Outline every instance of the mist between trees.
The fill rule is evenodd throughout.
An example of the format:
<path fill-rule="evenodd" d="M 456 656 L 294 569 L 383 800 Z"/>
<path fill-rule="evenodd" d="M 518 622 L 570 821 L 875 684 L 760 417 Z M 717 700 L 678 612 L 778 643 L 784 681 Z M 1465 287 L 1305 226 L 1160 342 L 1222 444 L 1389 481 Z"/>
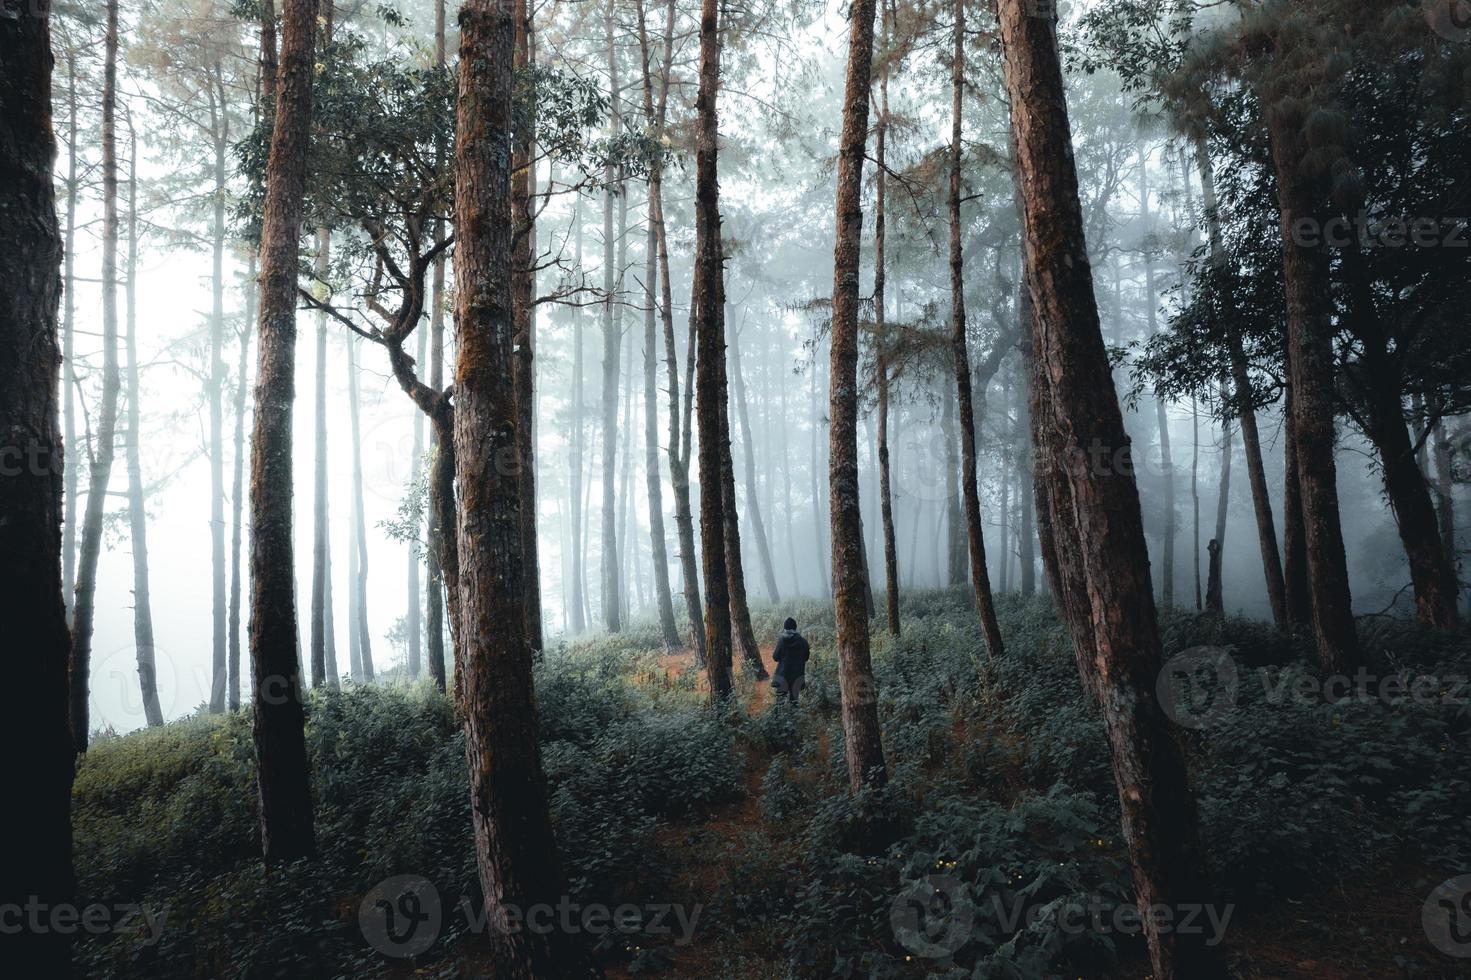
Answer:
<path fill-rule="evenodd" d="M 0 536 L 17 708 L 7 719 L 26 791 L 20 849 L 0 867 L 0 909 L 192 909 L 190 939 L 131 944 L 121 929 L 1 928 L 31 971 L 255 975 L 267 961 L 310 975 L 373 974 L 397 958 L 516 978 L 713 969 L 800 975 L 914 976 L 920 960 L 968 975 L 1265 975 L 1276 954 L 1258 923 L 1321 882 L 1323 842 L 1377 847 L 1398 808 L 1431 838 L 1471 799 L 1467 779 L 1444 768 L 1467 744 L 1463 586 L 1471 347 L 1467 344 L 1471 38 L 1466 0 L 1197 3 L 1186 0 L 804 3 L 650 0 L 341 3 L 337 0 L 25 0 L 0 19 Z M 1429 976 L 1469 945 L 1465 846 L 1403 844 L 1353 866 L 1353 888 L 1387 890 L 1424 924 L 1410 955 L 1382 928 L 1323 958 L 1342 976 L 1394 965 Z M 509 910 L 692 908 L 714 924 L 669 945 L 648 929 L 478 929 L 439 917 L 441 892 L 501 922 Z M 1275 838 L 1252 819 L 1260 787 L 1362 796 L 1352 827 L 1313 812 Z M 1075 829 L 1060 853 L 1037 853 L 1002 813 Z M 1248 889 L 1232 868 L 1271 868 L 1285 850 L 1302 856 L 1295 882 Z M 257 938 L 240 945 L 202 897 L 229 893 Z M 724 855 L 707 877 L 659 852 L 683 834 L 685 847 Z M 1213 930 L 1175 928 L 1161 910 L 1227 910 Z M 923 911 L 886 927 L 893 899 L 921 885 Z M 941 942 L 959 907 L 968 914 L 962 943 Z M 410 937 L 431 896 L 434 927 Z M 1115 917 L 1072 917 L 1080 900 Z"/>

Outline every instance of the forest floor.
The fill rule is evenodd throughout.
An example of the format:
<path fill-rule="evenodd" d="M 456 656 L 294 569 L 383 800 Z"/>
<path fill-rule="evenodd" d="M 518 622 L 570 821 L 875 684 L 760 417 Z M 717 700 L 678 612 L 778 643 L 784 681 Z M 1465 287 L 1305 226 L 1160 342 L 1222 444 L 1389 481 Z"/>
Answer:
<path fill-rule="evenodd" d="M 864 802 L 897 829 L 892 845 L 877 853 L 851 836 L 859 806 L 847 791 L 833 626 L 825 604 L 796 609 L 815 651 L 800 705 L 788 705 L 741 667 L 734 678 L 740 709 L 714 714 L 692 652 L 662 653 L 653 624 L 560 645 L 537 666 L 544 758 L 571 896 L 584 906 L 639 903 L 683 910 L 688 929 L 600 935 L 596 951 L 610 979 L 655 975 L 684 980 L 873 980 L 1148 977 L 1144 944 L 1133 935 L 1064 932 L 1054 918 L 1017 932 L 978 896 L 1025 902 L 1028 910 L 1072 896 L 1124 905 L 1131 892 L 1106 739 L 1078 680 L 1069 642 L 1047 604 L 1009 596 L 1001 606 L 1008 656 L 982 668 L 968 594 L 940 592 L 907 596 L 903 637 L 874 631 L 874 661 L 890 785 Z M 125 978 L 298 976 L 463 979 L 493 975 L 465 903 L 481 902 L 469 826 L 462 733 L 451 703 L 428 684 L 396 685 L 393 681 L 311 692 L 308 730 L 320 852 L 315 859 L 280 868 L 260 864 L 250 713 L 195 717 L 147 731 L 99 739 L 79 763 L 73 798 L 79 895 L 170 912 L 163 942 L 112 933 L 78 940 L 79 974 Z M 1232 713 L 1187 743 L 1214 887 L 1233 911 L 1223 946 L 1233 977 L 1293 980 L 1394 977 L 1471 979 L 1471 960 L 1441 954 L 1428 943 L 1420 910 L 1434 886 L 1471 868 L 1465 815 L 1471 808 L 1471 710 L 1427 703 L 1270 701 L 1262 684 L 1243 684 Z M 1172 612 L 1163 622 L 1167 651 L 1219 643 L 1235 651 L 1242 671 L 1266 670 L 1289 686 L 1313 670 L 1302 644 L 1261 624 Z M 394 958 L 366 937 L 360 904 L 380 885 L 405 875 L 429 880 L 446 912 L 431 949 L 412 960 Z M 922 958 L 896 924 L 912 884 L 938 878 L 962 882 L 976 919 L 952 960 Z M 1360 626 L 1378 669 L 1450 678 L 1471 675 L 1471 637 L 1375 621 Z M 777 611 L 763 610 L 757 636 L 774 636 Z"/>

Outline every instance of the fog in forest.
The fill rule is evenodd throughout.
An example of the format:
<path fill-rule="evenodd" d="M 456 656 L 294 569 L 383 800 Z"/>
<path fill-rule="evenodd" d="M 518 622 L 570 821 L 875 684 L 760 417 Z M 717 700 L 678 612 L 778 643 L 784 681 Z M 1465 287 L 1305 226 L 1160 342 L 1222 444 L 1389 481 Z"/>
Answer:
<path fill-rule="evenodd" d="M 380 975 L 396 962 L 526 978 L 655 972 L 731 976 L 1099 976 L 1449 976 L 1471 951 L 1471 852 L 1464 843 L 1468 589 L 1464 586 L 1471 379 L 1471 8 L 1466 1 L 819 0 L 117 0 L 5 3 L 0 321 L 7 615 L 22 625 L 16 738 L 52 746 L 24 764 L 46 792 L 16 896 L 188 906 L 191 926 L 159 949 L 111 937 L 36 943 L 36 961 L 102 975 Z M 479 947 L 472 905 L 498 915 L 558 898 L 713 910 L 692 952 L 659 940 L 515 932 Z M 1066 925 L 1067 903 L 1084 896 L 1130 910 L 1227 909 L 1216 936 Z M 426 893 L 446 909 L 422 948 L 391 938 Z M 981 903 L 993 893 L 1040 907 L 1044 926 L 998 926 Z M 1356 900 L 1394 907 L 1340 951 Z M 1384 691 L 1417 676 L 1442 694 L 1405 707 Z M 684 853 L 722 853 L 705 881 Z M 1317 693 L 1283 705 L 1294 678 Z"/>

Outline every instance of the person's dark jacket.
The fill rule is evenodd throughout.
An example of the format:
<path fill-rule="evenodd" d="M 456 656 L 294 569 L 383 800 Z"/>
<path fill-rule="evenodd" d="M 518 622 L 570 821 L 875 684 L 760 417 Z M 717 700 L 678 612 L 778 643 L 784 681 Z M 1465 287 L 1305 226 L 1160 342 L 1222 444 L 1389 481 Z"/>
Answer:
<path fill-rule="evenodd" d="M 773 652 L 773 658 L 777 665 L 774 672 L 773 681 L 780 679 L 788 685 L 805 676 L 805 667 L 810 655 L 810 648 L 807 640 L 795 630 L 782 630 Z"/>

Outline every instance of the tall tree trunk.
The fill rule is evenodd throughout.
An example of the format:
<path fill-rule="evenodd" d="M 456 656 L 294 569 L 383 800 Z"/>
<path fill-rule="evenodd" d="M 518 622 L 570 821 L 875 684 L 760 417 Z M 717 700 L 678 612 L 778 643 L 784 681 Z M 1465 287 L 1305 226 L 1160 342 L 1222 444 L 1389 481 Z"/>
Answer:
<path fill-rule="evenodd" d="M 1164 523 L 1161 562 L 1161 602 L 1167 607 L 1174 606 L 1175 562 L 1175 544 L 1177 524 L 1174 471 L 1167 402 L 1156 393 L 1154 400 L 1162 471 L 1165 482 Z M 1140 168 L 1140 205 L 1145 234 L 1143 253 L 1145 273 L 1147 327 L 1151 338 L 1157 333 L 1156 307 L 1158 300 L 1155 283 L 1153 227 L 1149 203 L 1149 188 L 1148 179 L 1149 155 L 1146 147 L 1141 151 Z"/>
<path fill-rule="evenodd" d="M 241 611 L 244 592 L 242 578 L 241 555 L 244 523 L 242 518 L 244 489 L 245 431 L 251 327 L 255 317 L 258 294 L 256 279 L 258 257 L 253 249 L 249 257 L 245 291 L 245 310 L 238 336 L 239 347 L 234 405 L 235 423 L 232 490 L 231 579 L 229 606 L 229 635 L 227 653 L 227 709 L 234 712 L 240 708 L 241 632 Z"/>
<path fill-rule="evenodd" d="M 581 307 L 572 308 L 571 430 L 569 444 L 569 491 L 571 531 L 571 617 L 570 628 L 573 635 L 581 635 L 587 628 L 584 572 L 583 475 L 585 453 L 583 337 Z M 573 217 L 575 244 L 575 263 L 577 268 L 582 268 L 582 224 L 579 207 L 574 203 Z"/>
<path fill-rule="evenodd" d="M 696 243 L 692 306 L 697 344 L 696 394 L 698 399 L 700 511 L 704 579 L 706 596 L 705 621 L 707 667 L 712 702 L 718 709 L 732 693 L 732 650 L 723 468 L 728 457 L 728 432 L 721 424 L 727 394 L 723 362 L 724 332 L 723 262 L 717 174 L 718 130 L 717 95 L 720 66 L 720 47 L 717 0 L 702 0 L 699 33 L 700 55 L 696 115 Z"/>
<path fill-rule="evenodd" d="M 77 202 L 80 185 L 78 174 L 78 110 L 76 55 L 75 49 L 69 46 L 66 55 L 68 74 L 68 120 L 65 236 L 63 240 L 63 285 L 65 302 L 62 329 L 63 370 L 62 389 L 64 454 L 64 508 L 62 550 L 64 602 L 70 619 L 74 600 L 77 514 L 78 510 L 77 476 L 80 471 L 80 445 L 76 437 L 75 414 L 76 378 L 74 347 L 75 301 L 75 235 Z"/>
<path fill-rule="evenodd" d="M 602 410 L 602 608 L 604 624 L 609 632 L 615 633 L 621 630 L 621 594 L 617 542 L 616 500 L 618 404 L 621 340 L 614 315 L 615 294 L 621 279 L 615 263 L 614 197 L 619 193 L 615 188 L 616 173 L 610 161 L 603 172 L 603 296 L 602 309 L 603 361 L 601 406 Z M 603 13 L 609 78 L 610 134 L 615 136 L 621 126 L 618 73 L 614 42 L 612 1 L 608 0 Z"/>
<path fill-rule="evenodd" d="M 1192 508 L 1192 565 L 1196 612 L 1201 611 L 1203 607 L 1202 596 L 1202 584 L 1200 570 L 1200 506 L 1199 483 L 1199 415 L 1197 399 L 1192 395 L 1191 404 L 1192 437 L 1191 452 L 1191 477 L 1190 488 Z"/>
<path fill-rule="evenodd" d="M 667 546 L 664 524 L 662 482 L 660 478 L 658 444 L 657 321 L 658 313 L 656 294 L 660 277 L 657 255 L 657 210 L 651 188 L 649 200 L 650 213 L 645 242 L 644 387 L 644 420 L 645 464 L 654 588 L 661 640 L 667 652 L 673 652 L 680 644 L 674 613 L 669 576 Z M 650 88 L 645 59 L 645 113 L 653 118 Z M 639 3 L 641 40 L 647 50 L 643 22 L 643 6 Z M 677 446 L 677 439 L 671 439 L 671 447 Z M 671 413 L 671 419 L 678 418 L 676 411 Z"/>
<path fill-rule="evenodd" d="M 1311 628 L 1311 604 L 1309 592 L 1305 529 L 1303 523 L 1298 457 L 1298 442 L 1292 419 L 1292 392 L 1289 385 L 1285 393 L 1283 429 L 1285 441 L 1283 510 L 1284 516 L 1283 548 L 1284 556 L 1284 594 L 1289 624 L 1293 629 Z"/>
<path fill-rule="evenodd" d="M 129 113 L 128 244 L 126 263 L 126 326 L 125 343 L 128 362 L 126 463 L 128 474 L 128 503 L 134 586 L 134 637 L 142 706 L 148 726 L 162 725 L 163 719 L 158 694 L 155 649 L 149 583 L 145 491 L 142 481 L 139 439 L 141 422 L 139 365 L 137 345 L 136 298 L 138 241 L 137 222 L 137 139 Z"/>
<path fill-rule="evenodd" d="M 1000 0 L 998 12 L 1023 214 L 1027 277 L 1035 308 L 1031 319 L 1034 356 L 1032 429 L 1038 455 L 1039 503 L 1050 501 L 1048 521 L 1054 569 L 1064 572 L 1052 582 L 1069 624 L 1082 676 L 1102 708 L 1132 867 L 1135 899 L 1142 915 L 1155 978 L 1219 976 L 1222 972 L 1203 936 L 1161 930 L 1149 910 L 1203 900 L 1203 861 L 1198 846 L 1195 809 L 1181 752 L 1155 694 L 1162 658 L 1141 513 L 1132 467 L 1090 467 L 1090 452 L 1116 453 L 1127 461 L 1129 446 L 1101 332 L 1086 247 L 1060 63 L 1052 18 L 1031 16 L 1022 0 Z"/>
<path fill-rule="evenodd" d="M 1371 438 L 1381 459 L 1384 485 L 1407 558 L 1415 597 L 1417 619 L 1422 625 L 1443 629 L 1453 628 L 1458 620 L 1456 575 L 1452 563 L 1447 561 L 1429 486 L 1419 464 L 1398 393 L 1400 384 L 1371 383 L 1375 391 L 1368 410 Z M 1394 377 L 1397 371 L 1377 372 L 1383 377 Z"/>
<path fill-rule="evenodd" d="M 328 457 L 327 390 L 327 336 L 326 313 L 319 310 L 316 317 L 314 391 L 313 550 L 310 644 L 310 666 L 311 686 L 317 688 L 336 683 L 336 671 L 328 668 L 326 650 L 335 646 L 330 587 L 331 574 Z M 321 226 L 316 233 L 316 254 L 314 272 L 324 299 L 330 258 L 330 230 Z"/>
<path fill-rule="evenodd" d="M 967 341 L 962 252 L 962 232 L 960 216 L 963 94 L 965 83 L 965 0 L 954 0 L 955 27 L 952 66 L 952 122 L 949 183 L 949 262 L 951 297 L 951 351 L 954 363 L 962 461 L 962 482 L 971 580 L 977 613 L 990 657 L 998 658 L 1004 654 L 1004 646 L 996 615 L 986 559 L 979 494 L 976 442 L 976 414 L 973 402 L 972 381 Z"/>
<path fill-rule="evenodd" d="M 444 437 L 451 429 L 451 422 L 430 419 L 430 449 L 429 504 L 426 516 L 427 572 L 428 583 L 425 616 L 427 669 L 434 684 L 442 692 L 447 687 L 447 667 L 444 640 L 444 604 L 449 586 L 442 558 L 454 539 L 453 525 L 444 519 L 444 514 L 453 512 L 453 464 L 446 452 L 452 441 Z M 436 392 L 443 392 L 445 256 L 442 252 L 435 260 L 432 268 L 429 355 L 429 385 Z M 435 64 L 442 69 L 446 63 L 445 0 L 435 0 Z M 442 237 L 440 222 L 436 221 L 436 237 Z M 437 148 L 437 155 L 443 157 L 446 148 Z"/>
<path fill-rule="evenodd" d="M 281 47 L 262 230 L 257 373 L 251 464 L 250 647 L 253 676 L 254 747 L 256 753 L 263 853 L 269 863 L 313 854 L 315 844 L 297 650 L 296 603 L 294 578 L 292 424 L 295 367 L 297 267 L 310 122 L 317 0 L 283 0 Z"/>
<path fill-rule="evenodd" d="M 360 380 L 356 336 L 348 336 L 347 343 L 349 382 L 349 417 L 352 451 L 352 543 L 349 554 L 356 557 L 350 575 L 350 608 L 353 621 L 349 631 L 356 641 L 357 650 L 356 659 L 363 680 L 372 681 L 375 677 L 367 609 L 368 555 L 364 501 L 360 425 Z"/>
<path fill-rule="evenodd" d="M 832 597 L 832 581 L 824 557 L 826 546 L 823 531 L 823 514 L 819 489 L 820 471 L 819 433 L 821 420 L 819 411 L 818 392 L 818 350 L 814 341 L 810 381 L 811 404 L 810 408 L 811 436 L 811 464 L 810 468 L 813 521 L 816 543 L 814 555 L 820 590 L 819 596 Z"/>
<path fill-rule="evenodd" d="M 512 151 L 511 219 L 514 229 L 511 290 L 516 334 L 515 381 L 518 410 L 517 465 L 522 484 L 522 522 L 526 628 L 527 640 L 535 651 L 544 646 L 541 603 L 539 546 L 537 536 L 537 504 L 535 452 L 535 357 L 536 335 L 535 310 L 535 232 L 532 200 L 535 190 L 535 110 L 517 132 Z M 533 22 L 528 0 L 514 0 L 515 38 L 515 64 L 518 71 L 530 70 L 533 56 Z"/>
<path fill-rule="evenodd" d="M 781 599 L 772 562 L 770 545 L 760 507 L 755 463 L 756 448 L 749 419 L 747 396 L 742 364 L 740 335 L 729 347 L 737 413 L 743 446 L 744 473 L 748 503 L 747 507 L 752 533 L 755 538 L 765 587 L 769 597 L 773 603 L 780 603 Z"/>
<path fill-rule="evenodd" d="M 632 569 L 633 564 L 628 546 L 632 463 L 634 451 L 633 406 L 634 383 L 630 375 L 629 384 L 621 386 L 623 403 L 620 418 L 620 428 L 627 432 L 620 451 L 618 505 L 616 517 L 620 582 L 621 621 L 628 623 L 632 613 L 632 602 L 637 587 Z M 626 267 L 626 195 L 620 195 L 620 201 L 617 237 L 620 243 L 617 267 L 621 270 Z M 626 338 L 625 348 L 620 357 L 620 363 L 633 364 L 633 333 L 622 328 L 623 308 L 621 303 L 615 314 L 615 329 L 618 336 Z"/>
<path fill-rule="evenodd" d="M 214 179 L 211 228 L 211 307 L 209 351 L 210 359 L 208 391 L 209 417 L 211 579 L 212 583 L 212 679 L 210 713 L 222 713 L 226 708 L 227 670 L 227 590 L 226 586 L 224 452 L 224 389 L 228 373 L 223 358 L 224 334 L 224 252 L 227 229 L 225 221 L 230 135 L 222 66 L 217 60 L 211 67 L 211 126 L 213 141 L 213 175 Z"/>
<path fill-rule="evenodd" d="M 555 848 L 541 757 L 530 645 L 526 630 L 520 478 L 505 472 L 504 461 L 517 451 L 519 410 L 513 374 L 515 330 L 511 290 L 512 230 L 508 221 L 512 178 L 504 143 L 511 137 L 515 23 L 510 4 L 471 0 L 461 7 L 455 174 L 455 270 L 458 337 L 454 402 L 455 474 L 461 496 L 457 514 L 460 598 L 454 614 L 477 862 L 489 921 L 505 924 L 508 909 L 555 902 L 565 888 Z M 502 928 L 491 930 L 494 975 L 512 980 L 595 975 L 582 942 L 574 935 Z"/>
<path fill-rule="evenodd" d="M 888 781 L 878 719 L 876 689 L 870 658 L 870 637 L 864 593 L 867 579 L 862 556 L 862 532 L 857 452 L 859 292 L 862 219 L 862 173 L 868 127 L 870 83 L 873 59 L 875 0 L 853 0 L 849 6 L 849 38 L 838 161 L 830 368 L 830 452 L 829 473 L 833 575 L 839 684 L 849 786 L 853 793 Z"/>
<path fill-rule="evenodd" d="M 667 251 L 661 255 L 662 202 L 661 176 L 657 162 L 650 174 L 648 192 L 648 219 L 645 242 L 645 315 L 644 354 L 645 462 L 655 599 L 659 618 L 661 639 L 668 652 L 679 646 L 669 574 L 658 451 L 658 327 L 660 290 L 669 291 L 661 260 L 667 265 Z M 661 65 L 661 92 L 656 106 L 647 27 L 643 0 L 637 0 L 636 7 L 642 70 L 643 106 L 646 118 L 653 123 L 655 139 L 662 139 L 667 87 L 667 66 Z M 678 448 L 678 383 L 673 346 L 672 311 L 668 311 L 666 331 L 671 384 L 669 457 L 673 476 Z"/>
<path fill-rule="evenodd" d="M 1205 609 L 1220 616 L 1224 611 L 1223 592 L 1223 555 L 1229 502 L 1232 455 L 1232 431 L 1229 418 L 1223 422 L 1220 478 L 1214 534 L 1209 546 L 1209 563 Z"/>
<path fill-rule="evenodd" d="M 885 291 L 886 283 L 886 201 L 887 179 L 886 148 L 889 108 L 888 92 L 889 68 L 886 55 L 880 73 L 880 105 L 875 127 L 875 241 L 874 279 L 875 361 L 877 401 L 877 458 L 879 474 L 879 489 L 886 585 L 886 609 L 888 630 L 892 636 L 900 636 L 899 575 L 891 480 L 889 435 L 890 387 Z M 892 26 L 886 6 L 882 19 L 885 56 L 891 40 Z"/>
<path fill-rule="evenodd" d="M 955 423 L 955 391 L 949 384 L 942 384 L 942 404 L 941 427 L 944 441 L 945 491 L 944 527 L 946 580 L 944 584 L 951 588 L 965 583 L 967 557 L 962 499 L 962 491 L 958 482 L 959 458 L 959 441 Z"/>
<path fill-rule="evenodd" d="M 678 362 L 673 319 L 672 290 L 662 192 L 662 167 L 656 163 L 650 174 L 649 190 L 651 217 L 658 262 L 659 314 L 662 326 L 669 397 L 669 441 L 666 455 L 669 463 L 675 510 L 675 519 L 684 601 L 698 663 L 705 663 L 705 644 L 689 482 L 688 413 L 681 404 Z M 645 66 L 644 79 L 646 115 L 654 120 L 656 138 L 663 139 L 673 50 L 676 4 L 671 0 L 667 5 L 657 99 L 653 93 L 653 82 L 649 70 L 649 48 L 641 1 L 638 5 L 641 49 Z"/>
<path fill-rule="evenodd" d="M 1284 629 L 1290 622 L 1285 575 L 1277 545 L 1275 525 L 1248 372 L 1248 365 L 1240 332 L 1228 320 L 1227 340 L 1233 386 L 1237 403 L 1246 463 L 1268 596 L 1276 626 Z M 1222 240 L 1213 169 L 1203 135 L 1195 140 L 1195 155 L 1200 178 L 1211 253 L 1214 261 L 1224 261 Z"/>
<path fill-rule="evenodd" d="M 1269 106 L 1266 113 L 1280 214 L 1287 321 L 1292 414 L 1310 586 L 1308 590 L 1318 657 L 1324 668 L 1334 673 L 1349 673 L 1361 660 L 1353 619 L 1349 581 L 1339 513 L 1335 458 L 1333 328 L 1331 324 L 1327 256 L 1295 242 L 1292 230 L 1296 221 L 1316 214 L 1314 194 L 1303 158 L 1307 151 L 1303 135 L 1296 131 L 1303 121 L 1291 119 L 1282 107 Z"/>
<path fill-rule="evenodd" d="M 792 426 L 784 423 L 780 428 L 782 433 L 781 446 L 781 466 L 783 479 L 785 536 L 792 579 L 793 592 L 803 595 L 796 548 L 796 540 L 793 527 L 793 513 L 795 505 L 792 495 L 791 462 L 792 456 L 790 433 Z M 780 415 L 784 422 L 788 419 L 785 380 L 789 372 L 783 367 L 778 373 L 778 401 Z"/>
<path fill-rule="evenodd" d="M 102 260 L 102 331 L 103 361 L 102 394 L 98 410 L 97 441 L 93 451 L 89 476 L 87 505 L 82 530 L 74 609 L 73 643 L 70 667 L 71 720 L 73 740 L 78 753 L 86 751 L 89 734 L 89 675 L 95 616 L 95 597 L 106 494 L 114 458 L 115 429 L 120 382 L 117 353 L 117 250 L 118 242 L 116 134 L 115 130 L 118 35 L 118 0 L 107 0 L 106 11 L 104 70 L 101 124 L 103 199 Z"/>
<path fill-rule="evenodd" d="M 720 486 L 723 497 L 723 524 L 731 620 L 743 659 L 749 672 L 758 680 L 767 678 L 752 624 L 746 592 L 742 545 L 737 512 L 737 502 L 730 434 L 729 408 L 730 400 L 728 395 L 721 405 L 720 420 L 721 453 Z M 722 344 L 720 374 L 725 375 L 725 350 Z M 722 283 L 721 292 L 724 301 L 724 287 Z"/>
<path fill-rule="evenodd" d="M 63 472 L 67 450 L 56 423 L 60 412 L 58 326 L 63 241 L 58 229 L 53 181 L 56 147 L 52 126 L 50 4 L 40 1 L 0 22 L 0 63 L 5 66 L 5 84 L 0 87 L 0 212 L 6 216 L 0 227 L 0 324 L 0 466 L 0 556 L 0 612 L 7 626 L 7 682 L 13 693 L 0 722 L 8 752 L 7 775 L 25 802 L 7 809 L 13 840 L 0 857 L 0 903 L 16 910 L 30 902 L 54 909 L 73 901 L 70 806 L 74 761 L 68 714 L 67 671 L 71 646 L 63 597 Z M 69 932 L 23 929 L 6 938 L 7 961 L 17 976 L 62 977 L 71 975 Z"/>
<path fill-rule="evenodd" d="M 406 587 L 407 597 L 405 619 L 407 674 L 411 682 L 417 680 L 422 670 L 423 648 L 423 593 L 421 579 L 421 555 L 417 546 L 422 527 L 418 517 L 414 520 L 413 537 L 406 573 Z M 416 411 L 414 415 L 410 491 L 416 492 L 423 478 L 424 430 L 423 413 Z M 418 329 L 416 365 L 423 365 L 427 362 L 428 330 Z"/>

